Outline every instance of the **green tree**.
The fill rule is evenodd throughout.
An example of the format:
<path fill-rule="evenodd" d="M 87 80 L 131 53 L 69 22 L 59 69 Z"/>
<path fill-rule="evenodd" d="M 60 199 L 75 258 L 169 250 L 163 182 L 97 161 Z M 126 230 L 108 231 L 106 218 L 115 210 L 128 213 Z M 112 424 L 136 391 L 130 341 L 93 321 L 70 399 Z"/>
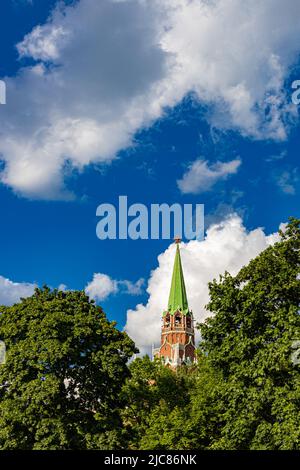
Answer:
<path fill-rule="evenodd" d="M 129 439 L 129 447 L 136 449 L 176 448 L 177 442 L 176 435 L 173 440 L 169 437 L 163 438 L 163 432 L 166 427 L 166 417 L 170 424 L 176 427 L 175 420 L 170 419 L 170 414 L 180 414 L 181 410 L 184 410 L 189 401 L 190 382 L 192 382 L 190 373 L 186 369 L 181 369 L 176 373 L 172 370 L 166 367 L 158 360 L 152 362 L 148 356 L 137 359 L 131 363 L 130 368 L 131 375 L 127 380 L 122 391 L 124 402 L 126 406 L 123 411 L 123 419 L 128 431 Z M 155 418 L 159 416 L 159 421 Z"/>
<path fill-rule="evenodd" d="M 293 341 L 299 340 L 300 324 L 299 306 L 300 298 L 300 235 L 299 220 L 291 219 L 279 242 L 267 249 L 245 267 L 234 277 L 227 273 L 221 277 L 219 282 L 215 281 L 210 284 L 210 302 L 207 308 L 215 314 L 200 326 L 203 341 L 201 347 L 203 353 L 207 355 L 210 366 L 222 375 L 222 380 L 216 385 L 215 392 L 219 414 L 220 432 L 212 432 L 209 448 L 220 449 L 300 449 L 300 366 L 292 362 L 291 357 Z"/>
<path fill-rule="evenodd" d="M 34 295 L 11 307 L 2 307 L 0 318 L 0 338 L 5 341 L 7 349 L 6 363 L 0 367 L 0 449 L 110 449 L 122 447 L 124 434 L 119 413 L 119 409 L 121 405 L 120 390 L 128 374 L 127 361 L 136 351 L 133 343 L 126 334 L 116 330 L 114 322 L 109 322 L 101 309 L 88 299 L 84 292 L 73 291 L 69 292 L 53 291 L 46 287 L 42 289 L 37 289 Z"/>
<path fill-rule="evenodd" d="M 220 414 L 218 399 L 216 392 L 220 378 L 218 373 L 209 367 L 206 357 L 202 356 L 199 360 L 197 367 L 179 369 L 175 372 L 169 371 L 173 376 L 173 384 L 170 392 L 171 398 L 166 398 L 164 394 L 160 394 L 160 400 L 151 409 L 147 419 L 147 425 L 140 441 L 140 449 L 146 449 L 177 450 L 206 449 L 210 444 L 213 436 L 217 435 L 220 424 L 219 418 Z"/>
<path fill-rule="evenodd" d="M 143 449 L 300 449 L 300 367 L 292 360 L 293 344 L 300 339 L 300 317 L 299 313 L 300 291 L 300 236 L 299 221 L 292 218 L 284 233 L 281 232 L 281 241 L 270 247 L 253 260 L 234 277 L 227 273 L 210 284 L 210 300 L 208 308 L 214 315 L 200 326 L 202 338 L 197 369 L 190 372 L 186 378 L 184 400 L 177 404 L 174 400 L 169 406 L 162 397 L 151 405 L 145 420 L 146 425 L 139 444 Z"/>

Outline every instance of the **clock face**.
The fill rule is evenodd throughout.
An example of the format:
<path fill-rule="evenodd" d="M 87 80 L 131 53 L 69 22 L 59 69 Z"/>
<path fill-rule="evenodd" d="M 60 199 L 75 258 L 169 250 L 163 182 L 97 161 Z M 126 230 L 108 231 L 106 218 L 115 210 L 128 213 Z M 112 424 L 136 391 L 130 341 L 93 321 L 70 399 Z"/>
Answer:
<path fill-rule="evenodd" d="M 6 350 L 5 343 L 2 341 L 0 341 L 0 364 L 4 364 L 5 362 Z"/>

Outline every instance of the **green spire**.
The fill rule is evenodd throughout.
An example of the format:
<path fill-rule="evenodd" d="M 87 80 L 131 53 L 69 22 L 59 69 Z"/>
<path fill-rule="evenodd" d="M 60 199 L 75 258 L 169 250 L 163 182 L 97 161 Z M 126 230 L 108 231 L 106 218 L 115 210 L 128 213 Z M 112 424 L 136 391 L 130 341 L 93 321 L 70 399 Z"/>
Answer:
<path fill-rule="evenodd" d="M 168 305 L 168 312 L 172 315 L 178 310 L 185 314 L 189 312 L 184 279 L 181 261 L 179 246 L 179 239 L 176 239 L 177 246 L 176 248 L 176 252 L 173 271 L 172 280 L 169 298 Z"/>

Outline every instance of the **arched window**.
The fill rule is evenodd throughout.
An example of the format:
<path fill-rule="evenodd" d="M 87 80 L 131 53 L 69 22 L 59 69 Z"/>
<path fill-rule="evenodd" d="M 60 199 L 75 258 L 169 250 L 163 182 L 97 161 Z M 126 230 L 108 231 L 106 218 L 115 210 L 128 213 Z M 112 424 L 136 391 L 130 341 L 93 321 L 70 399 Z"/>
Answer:
<path fill-rule="evenodd" d="M 180 326 L 181 324 L 181 316 L 178 314 L 176 314 L 175 317 L 175 326 Z"/>
<path fill-rule="evenodd" d="M 187 317 L 186 322 L 187 328 L 191 328 L 191 317 Z"/>
<path fill-rule="evenodd" d="M 168 315 L 170 314 L 166 315 L 164 322 L 164 326 L 168 328 L 170 325 L 170 315 Z"/>

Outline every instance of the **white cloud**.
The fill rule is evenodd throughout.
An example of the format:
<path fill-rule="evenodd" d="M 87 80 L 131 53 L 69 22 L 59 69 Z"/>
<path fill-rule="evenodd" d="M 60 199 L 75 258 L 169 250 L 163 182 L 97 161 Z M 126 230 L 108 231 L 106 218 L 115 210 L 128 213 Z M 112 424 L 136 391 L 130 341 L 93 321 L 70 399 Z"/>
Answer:
<path fill-rule="evenodd" d="M 17 48 L 21 55 L 31 57 L 38 61 L 35 66 L 29 66 L 20 70 L 17 77 L 6 79 L 8 94 L 7 106 L 1 108 L 0 123 L 0 151 L 5 161 L 5 169 L 2 175 L 2 181 L 24 196 L 51 199 L 72 197 L 64 188 L 64 170 L 66 162 L 71 163 L 72 167 L 80 170 L 89 163 L 109 163 L 120 149 L 130 145 L 133 133 L 143 124 L 160 115 L 161 109 L 154 98 L 152 88 L 165 74 L 167 69 L 166 54 L 159 45 L 159 33 L 156 8 L 137 0 L 122 1 L 104 0 L 100 2 L 93 0 L 81 0 L 73 6 L 56 10 L 47 23 L 34 29 Z"/>
<path fill-rule="evenodd" d="M 142 294 L 144 282 L 144 279 L 140 279 L 135 283 L 128 280 L 114 280 L 107 275 L 102 273 L 95 273 L 91 282 L 87 284 L 85 290 L 86 294 L 90 296 L 91 299 L 100 300 L 105 300 L 109 295 L 117 293 L 126 294 L 136 296 Z M 20 298 L 24 298 L 29 297 L 34 294 L 34 290 L 39 286 L 37 284 L 22 282 L 20 283 L 12 281 L 0 275 L 0 305 L 12 305 L 20 301 Z M 65 284 L 60 284 L 57 289 L 65 292 L 69 290 Z"/>
<path fill-rule="evenodd" d="M 286 170 L 281 172 L 276 178 L 276 182 L 281 191 L 285 193 L 285 194 L 294 195 L 296 194 L 296 186 L 298 185 L 299 181 L 298 169 L 294 167 L 294 169 L 290 171 Z"/>
<path fill-rule="evenodd" d="M 144 283 L 144 279 L 139 279 L 136 283 L 126 280 L 114 280 L 109 276 L 105 274 L 101 273 L 95 273 L 91 282 L 86 286 L 85 291 L 88 296 L 92 299 L 99 301 L 104 300 L 110 295 L 119 292 L 131 295 L 140 295 L 142 292 L 142 287 Z"/>
<path fill-rule="evenodd" d="M 280 0 L 247 0 L 216 0 L 209 2 L 205 0 L 178 0 L 175 5 L 181 5 L 175 11 L 171 21 L 172 26 L 163 38 L 164 48 L 177 56 L 178 72 L 174 74 L 173 80 L 178 90 L 194 90 L 202 101 L 212 102 L 224 111 L 222 115 L 217 114 L 215 123 L 226 128 L 237 127 L 244 134 L 260 138 L 284 139 L 286 135 L 285 118 L 287 114 L 296 112 L 296 108 L 287 105 L 283 90 L 284 79 L 289 70 L 289 66 L 296 60 L 299 49 L 297 42 L 300 32 L 299 24 L 294 16 L 300 13 L 300 5 L 291 0 L 283 4 Z M 175 3 L 169 0 L 170 5 Z"/>
<path fill-rule="evenodd" d="M 205 306 L 209 300 L 207 283 L 227 271 L 234 275 L 253 258 L 270 245 L 279 239 L 278 234 L 266 235 L 262 229 L 258 228 L 249 232 L 244 227 L 241 219 L 236 215 L 232 215 L 229 219 L 208 228 L 206 239 L 202 242 L 194 240 L 181 245 L 181 253 L 189 305 L 192 310 L 197 321 L 202 321 L 210 314 L 206 311 Z M 162 312 L 166 309 L 171 281 L 175 250 L 175 246 L 171 245 L 167 250 L 158 256 L 158 267 L 152 271 L 148 284 L 147 291 L 149 295 L 149 299 L 146 305 L 138 304 L 135 310 L 127 311 L 127 321 L 125 329 L 135 342 L 142 352 L 149 352 L 152 344 L 159 344 L 160 336 L 160 329 Z"/>
<path fill-rule="evenodd" d="M 234 0 L 109 0 L 80 0 L 72 6 L 58 8 L 44 25 L 37 26 L 18 46 L 20 56 L 34 58 L 36 65 L 22 68 L 16 77 L 7 77 L 7 104 L 0 109 L 0 151 L 6 164 L 1 178 L 2 182 L 24 196 L 53 199 L 73 197 L 64 188 L 65 165 L 80 170 L 90 163 L 109 163 L 119 150 L 131 144 L 135 132 L 163 115 L 165 107 L 175 105 L 191 90 L 202 101 L 213 104 L 216 112 L 212 114 L 213 124 L 223 128 L 236 127 L 244 134 L 259 138 L 284 139 L 290 121 L 298 107 L 289 105 L 282 89 L 286 77 L 299 52 L 300 26 L 300 3 L 293 0 L 251 0 L 246 1 Z"/>
<path fill-rule="evenodd" d="M 35 289 L 38 285 L 27 283 L 20 283 L 14 282 L 0 275 L 0 305 L 7 305 L 9 306 L 15 303 L 19 302 L 20 298 L 25 298 L 33 295 Z"/>
<path fill-rule="evenodd" d="M 86 286 L 85 291 L 88 296 L 92 299 L 94 299 L 98 301 L 106 299 L 109 295 L 118 292 L 118 287 L 117 282 L 109 277 L 108 275 L 100 273 L 95 273 L 91 282 Z"/>
<path fill-rule="evenodd" d="M 183 175 L 182 179 L 177 181 L 178 186 L 182 193 L 186 194 L 187 193 L 199 194 L 211 190 L 214 185 L 220 180 L 224 180 L 228 178 L 228 176 L 237 173 L 239 167 L 241 163 L 241 159 L 237 159 L 227 162 L 223 162 L 217 161 L 216 163 L 209 165 L 209 162 L 204 160 L 198 159 L 191 164 L 185 174 Z"/>
<path fill-rule="evenodd" d="M 60 291 L 65 292 L 68 290 L 66 285 L 62 283 L 62 284 L 59 285 L 57 289 Z"/>
<path fill-rule="evenodd" d="M 67 35 L 67 32 L 60 26 L 56 27 L 53 25 L 46 25 L 42 27 L 39 24 L 31 33 L 25 36 L 22 42 L 17 45 L 17 48 L 20 56 L 29 56 L 36 60 L 51 61 L 55 60 L 59 58 L 59 51 L 62 42 Z"/>
<path fill-rule="evenodd" d="M 119 281 L 118 280 L 118 284 L 123 291 L 124 292 L 130 295 L 141 295 L 143 292 L 143 288 L 142 290 L 145 281 L 141 278 L 135 283 L 132 282 L 127 280 Z"/>

